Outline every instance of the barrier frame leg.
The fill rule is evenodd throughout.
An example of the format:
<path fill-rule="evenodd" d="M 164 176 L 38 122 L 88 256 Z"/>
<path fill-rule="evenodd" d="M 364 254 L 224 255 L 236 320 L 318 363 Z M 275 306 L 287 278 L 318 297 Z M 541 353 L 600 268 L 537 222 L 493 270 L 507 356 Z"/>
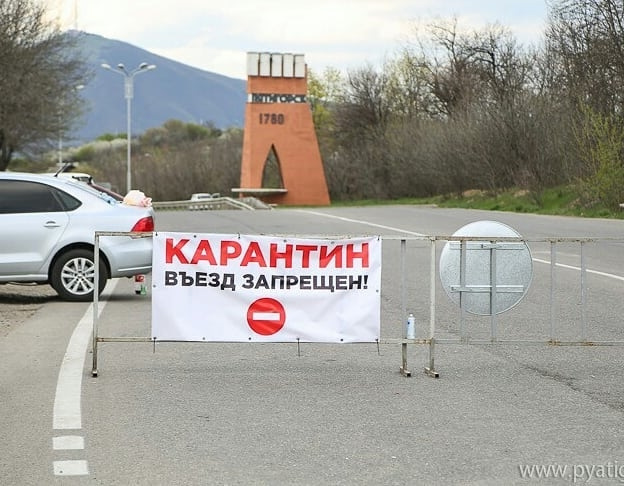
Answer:
<path fill-rule="evenodd" d="M 436 281 L 436 239 L 431 237 L 430 242 L 430 317 L 429 340 L 429 365 L 424 370 L 426 375 L 435 378 L 439 378 L 439 373 L 435 369 L 434 365 L 435 345 L 435 331 L 436 309 L 435 305 L 436 297 L 435 289 Z"/>
<path fill-rule="evenodd" d="M 401 345 L 402 351 L 402 364 L 400 368 L 400 372 L 403 376 L 407 377 L 411 377 L 412 376 L 411 372 L 407 369 L 407 343 L 403 342 Z"/>
<path fill-rule="evenodd" d="M 400 256 L 401 278 L 401 316 L 405 319 L 407 315 L 406 284 L 406 239 L 401 239 L 400 244 Z M 411 377 L 411 373 L 407 368 L 407 356 L 408 350 L 406 341 L 401 343 L 402 358 L 402 362 L 399 372 L 406 377 Z M 404 332 L 405 334 L 405 325 L 403 325 Z M 404 333 L 405 339 L 407 337 Z"/>
<path fill-rule="evenodd" d="M 434 362 L 435 340 L 434 338 L 431 338 L 429 344 L 429 364 L 424 370 L 425 374 L 430 377 L 435 378 L 439 378 L 439 373 L 435 369 Z"/>
<path fill-rule="evenodd" d="M 98 339 L 99 295 L 98 291 L 99 273 L 100 258 L 99 257 L 99 242 L 100 242 L 98 233 L 96 231 L 94 241 L 94 262 L 95 272 L 94 279 L 93 302 L 92 301 L 93 311 L 92 344 L 92 367 L 91 374 L 93 378 L 98 376 L 97 360 L 98 352 Z"/>

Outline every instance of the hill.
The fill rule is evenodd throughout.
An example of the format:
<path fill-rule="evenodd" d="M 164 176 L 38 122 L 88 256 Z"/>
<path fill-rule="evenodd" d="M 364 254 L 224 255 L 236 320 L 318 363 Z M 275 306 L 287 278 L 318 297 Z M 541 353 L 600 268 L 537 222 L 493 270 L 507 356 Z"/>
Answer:
<path fill-rule="evenodd" d="M 102 62 L 114 67 L 122 62 L 130 72 L 144 62 L 156 65 L 156 69 L 136 75 L 134 79 L 134 94 L 131 106 L 132 134 L 139 134 L 150 128 L 161 126 L 167 120 L 174 119 L 197 124 L 211 123 L 218 128 L 242 127 L 244 122 L 244 108 L 246 101 L 246 81 L 229 77 L 195 68 L 152 53 L 122 41 L 108 39 L 97 35 L 71 30 L 70 35 L 78 36 L 77 45 L 88 64 L 92 77 L 80 92 L 87 103 L 87 112 L 81 123 L 77 124 L 75 131 L 67 136 L 69 143 L 88 142 L 105 133 L 125 133 L 127 129 L 127 106 L 124 94 L 124 77 L 101 67 Z M 241 64 L 246 61 L 241 55 Z"/>

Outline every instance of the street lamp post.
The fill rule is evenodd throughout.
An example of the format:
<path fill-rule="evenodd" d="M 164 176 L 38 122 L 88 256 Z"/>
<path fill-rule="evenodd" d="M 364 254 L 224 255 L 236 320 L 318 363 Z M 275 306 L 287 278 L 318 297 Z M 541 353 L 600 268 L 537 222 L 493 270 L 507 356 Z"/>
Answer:
<path fill-rule="evenodd" d="M 154 64 L 150 64 L 143 62 L 138 67 L 131 71 L 128 71 L 122 63 L 118 64 L 115 69 L 108 64 L 102 64 L 101 66 L 106 69 L 110 70 L 124 76 L 124 91 L 127 108 L 127 192 L 131 191 L 131 107 L 131 102 L 133 97 L 134 85 L 134 78 L 137 74 L 157 68 Z"/>
<path fill-rule="evenodd" d="M 63 165 L 63 140 L 64 132 L 62 127 L 61 129 L 62 122 L 64 103 L 61 106 L 61 110 L 58 117 L 59 119 L 59 126 L 58 153 L 58 168 L 60 169 Z M 74 87 L 75 92 L 76 91 L 83 89 L 85 85 L 78 85 Z"/>

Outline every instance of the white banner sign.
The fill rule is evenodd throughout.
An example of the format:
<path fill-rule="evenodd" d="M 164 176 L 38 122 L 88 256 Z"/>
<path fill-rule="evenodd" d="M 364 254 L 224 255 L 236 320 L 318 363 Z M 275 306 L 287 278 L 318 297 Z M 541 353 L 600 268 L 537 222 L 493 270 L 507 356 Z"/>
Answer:
<path fill-rule="evenodd" d="M 337 240 L 214 234 L 160 233 L 154 235 L 152 278 L 152 338 L 156 340 L 254 342 L 322 342 L 326 343 L 375 342 L 380 336 L 381 241 L 377 236 Z"/>

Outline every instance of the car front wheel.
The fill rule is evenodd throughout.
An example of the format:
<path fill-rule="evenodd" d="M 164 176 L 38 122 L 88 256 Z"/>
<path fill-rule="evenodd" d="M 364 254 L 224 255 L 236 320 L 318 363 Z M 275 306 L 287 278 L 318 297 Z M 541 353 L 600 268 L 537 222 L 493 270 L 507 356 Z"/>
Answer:
<path fill-rule="evenodd" d="M 50 282 L 52 286 L 62 299 L 70 301 L 89 301 L 93 300 L 93 296 L 95 273 L 94 255 L 92 251 L 85 249 L 75 249 L 62 254 L 56 261 L 51 269 Z M 106 266 L 100 261 L 98 294 L 102 292 L 106 284 L 108 276 Z"/>

